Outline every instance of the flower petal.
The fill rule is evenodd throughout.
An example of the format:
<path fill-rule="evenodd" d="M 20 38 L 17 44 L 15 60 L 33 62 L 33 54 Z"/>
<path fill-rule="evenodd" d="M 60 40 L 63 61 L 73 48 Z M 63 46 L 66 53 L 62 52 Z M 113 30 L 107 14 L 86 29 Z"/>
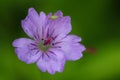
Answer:
<path fill-rule="evenodd" d="M 61 40 L 64 41 L 65 41 L 73 43 L 78 42 L 80 42 L 82 39 L 79 37 L 75 35 L 67 35 L 69 36 L 65 36 L 67 37 Z"/>
<path fill-rule="evenodd" d="M 52 34 L 52 37 L 55 38 L 56 42 L 57 41 L 61 39 L 67 35 L 71 30 L 71 20 L 69 16 L 65 16 L 67 17 L 62 17 L 55 20 L 49 20 L 48 27 L 49 25 L 49 34 Z"/>
<path fill-rule="evenodd" d="M 78 43 L 78 42 L 82 40 L 78 37 L 73 35 L 70 35 L 68 36 L 64 39 L 63 40 L 62 42 L 58 42 L 60 43 L 55 45 L 56 46 L 61 46 L 61 50 L 63 50 L 68 61 L 69 60 L 77 60 L 81 58 L 82 57 L 82 53 L 85 49 L 85 48 L 82 44 Z"/>
<path fill-rule="evenodd" d="M 47 16 L 48 20 L 52 15 L 51 11 Z"/>
<path fill-rule="evenodd" d="M 82 57 L 82 53 L 85 49 L 85 47 L 83 45 L 79 44 L 73 44 L 75 45 L 69 44 L 64 44 L 65 47 L 62 47 L 62 50 L 65 51 L 66 54 L 65 54 L 67 58 L 67 60 L 77 60 L 81 58 Z"/>
<path fill-rule="evenodd" d="M 19 59 L 22 60 L 22 61 L 27 63 L 28 64 L 36 62 L 39 58 L 41 54 L 41 53 L 36 47 L 36 46 L 30 45 L 36 43 L 32 40 L 25 38 L 19 38 L 21 39 L 16 39 L 13 43 L 14 48 L 15 46 L 15 51 Z"/>
<path fill-rule="evenodd" d="M 62 52 L 58 50 L 54 49 L 51 49 L 49 52 L 45 53 L 43 57 L 38 60 L 37 65 L 39 68 L 40 69 L 44 72 L 47 71 L 51 74 L 54 74 L 56 71 L 61 72 L 63 71 L 64 65 L 66 60 Z"/>
<path fill-rule="evenodd" d="M 12 44 L 14 47 L 23 47 L 28 45 L 29 44 L 35 42 L 33 40 L 25 38 L 21 38 L 14 40 Z"/>
<path fill-rule="evenodd" d="M 54 15 L 55 15 L 59 17 L 63 17 L 63 14 L 61 10 L 57 11 Z"/>
<path fill-rule="evenodd" d="M 71 20 L 69 16 L 65 16 L 67 17 L 63 17 L 57 20 L 54 24 L 55 34 L 68 34 L 71 30 Z"/>
<path fill-rule="evenodd" d="M 38 13 L 34 10 L 36 9 L 33 8 L 30 8 L 28 11 L 28 15 L 25 19 L 21 21 L 22 27 L 28 36 L 32 37 L 33 38 L 38 39 L 42 34 L 42 27 L 45 25 L 46 21 L 46 16 L 44 12 L 41 12 L 39 17 Z"/>

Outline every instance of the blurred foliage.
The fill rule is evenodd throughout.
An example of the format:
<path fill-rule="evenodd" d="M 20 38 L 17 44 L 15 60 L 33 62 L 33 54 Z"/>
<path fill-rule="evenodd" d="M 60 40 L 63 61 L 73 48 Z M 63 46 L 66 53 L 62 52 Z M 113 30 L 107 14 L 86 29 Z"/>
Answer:
<path fill-rule="evenodd" d="M 0 80 L 120 80 L 120 1 L 118 0 L 0 0 L 0 64 Z M 26 35 L 23 31 L 21 27 L 21 20 L 25 18 L 27 14 L 28 8 L 31 8 L 29 7 L 34 7 L 38 12 L 43 11 L 48 14 L 50 12 L 55 12 L 58 10 L 62 10 L 64 14 L 64 15 L 68 15 L 71 16 L 72 22 L 72 29 L 73 27 L 71 34 L 75 34 L 82 37 L 82 45 L 83 43 L 87 47 L 95 48 L 97 52 L 93 54 L 89 52 L 85 52 L 83 53 L 84 55 L 82 59 L 75 61 L 68 61 L 65 65 L 64 72 L 62 73 L 56 73 L 55 75 L 51 75 L 46 72 L 46 73 L 41 72 L 37 67 L 36 64 L 24 64 L 26 63 L 20 61 L 17 57 L 12 46 L 12 41 L 17 38 L 24 37 L 26 37 Z"/>

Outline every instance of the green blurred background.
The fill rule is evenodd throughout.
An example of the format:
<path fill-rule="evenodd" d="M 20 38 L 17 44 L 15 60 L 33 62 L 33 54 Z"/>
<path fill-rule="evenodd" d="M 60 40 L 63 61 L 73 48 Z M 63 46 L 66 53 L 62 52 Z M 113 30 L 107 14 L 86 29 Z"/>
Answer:
<path fill-rule="evenodd" d="M 0 80 L 120 80 L 120 1 L 118 0 L 0 0 Z M 83 53 L 83 58 L 79 60 L 75 61 L 67 61 L 64 68 L 64 72 L 62 73 L 56 73 L 55 75 L 47 74 L 49 73 L 44 73 L 39 70 L 35 64 L 24 64 L 26 63 L 20 61 L 17 57 L 12 46 L 12 41 L 17 38 L 24 37 L 26 37 L 26 35 L 23 31 L 21 27 L 21 20 L 25 18 L 27 14 L 28 8 L 31 8 L 29 7 L 34 7 L 38 12 L 43 11 L 48 14 L 50 12 L 55 12 L 58 10 L 62 10 L 64 14 L 65 15 L 67 15 L 71 16 L 72 20 L 72 29 L 73 27 L 71 34 L 75 34 L 82 37 L 82 44 L 83 44 L 87 47 L 96 49 L 96 53 L 86 52 Z"/>

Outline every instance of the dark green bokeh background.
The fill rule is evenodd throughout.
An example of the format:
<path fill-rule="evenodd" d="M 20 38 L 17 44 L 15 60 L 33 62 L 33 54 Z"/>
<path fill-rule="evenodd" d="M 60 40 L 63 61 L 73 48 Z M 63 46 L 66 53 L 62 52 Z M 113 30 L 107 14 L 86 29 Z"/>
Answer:
<path fill-rule="evenodd" d="M 120 4 L 119 0 L 0 0 L 0 80 L 120 80 Z M 64 14 L 64 15 L 68 15 L 71 16 L 72 22 L 72 29 L 73 27 L 71 34 L 75 34 L 82 37 L 82 44 L 83 44 L 87 47 L 91 47 L 96 49 L 96 53 L 94 54 L 93 54 L 89 52 L 84 52 L 83 57 L 82 59 L 75 61 L 68 61 L 65 65 L 64 72 L 62 73 L 56 73 L 55 75 L 51 75 L 46 72 L 46 73 L 41 72 L 37 67 L 35 64 L 24 64 L 26 63 L 20 61 L 17 57 L 12 46 L 12 41 L 17 38 L 24 37 L 26 37 L 26 35 L 23 31 L 21 27 L 21 20 L 25 18 L 27 14 L 28 8 L 31 8 L 29 7 L 34 7 L 38 12 L 43 11 L 48 14 L 50 12 L 55 12 L 58 10 L 62 10 Z"/>

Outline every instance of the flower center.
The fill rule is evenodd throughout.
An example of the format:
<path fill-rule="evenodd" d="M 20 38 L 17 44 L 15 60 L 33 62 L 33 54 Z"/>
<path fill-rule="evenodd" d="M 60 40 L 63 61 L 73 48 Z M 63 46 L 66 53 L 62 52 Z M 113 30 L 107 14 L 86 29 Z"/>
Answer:
<path fill-rule="evenodd" d="M 58 16 L 54 15 L 49 18 L 54 20 L 58 18 Z"/>
<path fill-rule="evenodd" d="M 52 38 L 48 38 L 47 40 L 42 39 L 39 44 L 39 49 L 43 51 L 44 52 L 48 51 L 51 46 L 51 42 Z"/>

